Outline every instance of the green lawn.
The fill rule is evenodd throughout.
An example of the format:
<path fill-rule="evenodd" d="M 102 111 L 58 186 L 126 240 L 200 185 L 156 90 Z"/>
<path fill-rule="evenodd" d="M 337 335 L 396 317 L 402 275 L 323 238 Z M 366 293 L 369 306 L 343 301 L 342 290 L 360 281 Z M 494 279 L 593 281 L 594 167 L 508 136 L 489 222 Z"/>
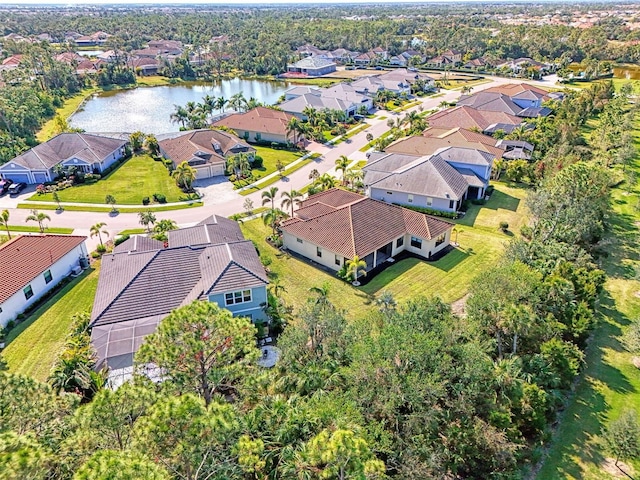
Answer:
<path fill-rule="evenodd" d="M 149 155 L 135 155 L 129 159 L 104 178 L 93 184 L 80 185 L 58 191 L 60 202 L 70 202 L 104 204 L 106 194 L 114 195 L 117 204 L 142 205 L 142 198 L 146 196 L 152 198 L 154 193 L 160 193 L 165 195 L 168 203 L 177 202 L 185 199 L 186 195 L 177 187 L 174 179 L 170 176 L 166 167 L 159 161 L 154 161 Z M 35 194 L 29 200 L 46 201 L 53 202 L 52 194 Z"/>
<path fill-rule="evenodd" d="M 263 160 L 263 167 L 252 169 L 253 175 L 253 179 L 241 180 L 233 183 L 236 189 L 253 183 L 257 180 L 277 171 L 276 164 L 279 159 L 285 167 L 286 166 L 303 156 L 307 152 L 301 151 L 292 151 L 281 149 L 274 149 L 269 147 L 253 145 L 256 150 L 256 155 L 260 156 Z"/>
<path fill-rule="evenodd" d="M 633 355 L 625 349 L 620 340 L 628 326 L 640 319 L 640 282 L 635 272 L 640 265 L 640 246 L 637 240 L 639 231 L 640 213 L 636 208 L 640 199 L 640 191 L 637 184 L 627 192 L 628 187 L 624 184 L 612 190 L 612 203 L 614 214 L 610 220 L 611 227 L 606 239 L 608 256 L 600 260 L 600 266 L 606 271 L 608 278 L 600 302 L 600 321 L 593 334 L 586 352 L 585 367 L 556 431 L 538 475 L 538 480 L 557 479 L 574 479 L 595 480 L 625 478 L 621 475 L 614 476 L 602 469 L 602 463 L 608 455 L 602 440 L 602 434 L 609 421 L 618 418 L 622 411 L 630 408 L 640 412 L 640 377 L 638 369 L 632 363 Z M 636 120 L 634 133 L 636 148 L 640 148 L 640 121 Z M 640 459 L 631 463 L 635 471 L 640 473 Z M 640 174 L 640 162 L 637 157 L 633 169 Z"/>
<path fill-rule="evenodd" d="M 8 227 L 11 232 L 32 232 L 39 233 L 40 231 L 39 227 L 35 226 L 21 225 L 9 225 Z M 58 227 L 47 227 L 45 230 L 46 233 L 53 234 L 72 234 L 74 229 L 70 228 Z"/>
<path fill-rule="evenodd" d="M 314 152 L 311 156 L 285 169 L 282 176 L 287 176 L 305 166 L 313 161 L 322 155 Z M 281 176 L 275 176 L 267 180 L 261 182 L 257 181 L 258 185 L 248 189 L 239 192 L 242 196 L 248 195 L 264 188 L 280 180 Z"/>
<path fill-rule="evenodd" d="M 65 101 L 62 107 L 56 109 L 56 115 L 60 115 L 65 120 L 73 114 L 88 97 L 98 91 L 98 87 L 94 87 L 85 89 Z M 40 142 L 46 141 L 53 137 L 56 133 L 56 126 L 54 118 L 52 118 L 45 123 L 36 135 L 36 139 Z"/>
<path fill-rule="evenodd" d="M 128 208 L 127 207 L 119 208 L 117 213 L 137 213 L 143 210 L 150 210 L 154 212 L 163 211 L 169 211 L 200 207 L 204 205 L 204 203 L 198 200 L 197 202 L 185 203 L 174 205 L 168 205 L 154 204 L 147 206 L 132 207 Z M 96 207 L 89 205 L 86 206 L 74 205 L 64 207 L 64 211 L 81 211 L 101 213 L 107 213 L 112 211 L 111 207 Z M 54 204 L 49 205 L 30 203 L 19 203 L 16 208 L 25 209 L 50 210 L 57 210 L 57 206 Z"/>
<path fill-rule="evenodd" d="M 62 290 L 29 316 L 29 318 L 11 330 L 7 338 L 8 345 L 3 352 L 3 358 L 7 361 L 10 372 L 28 375 L 42 381 L 46 380 L 58 354 L 63 346 L 70 327 L 72 314 L 86 310 L 91 310 L 97 286 L 99 270 L 99 264 L 95 263 L 91 268 L 65 286 Z"/>

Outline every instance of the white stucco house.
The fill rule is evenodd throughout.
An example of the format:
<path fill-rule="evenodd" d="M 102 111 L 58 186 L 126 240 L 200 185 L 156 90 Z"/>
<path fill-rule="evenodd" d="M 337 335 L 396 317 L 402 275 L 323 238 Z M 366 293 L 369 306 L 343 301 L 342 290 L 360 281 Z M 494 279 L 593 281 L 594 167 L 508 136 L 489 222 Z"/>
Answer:
<path fill-rule="evenodd" d="M 79 133 L 61 133 L 48 141 L 34 147 L 9 161 L 0 167 L 0 177 L 10 179 L 16 182 L 23 182 L 29 184 L 39 184 L 52 181 L 56 178 L 55 167 L 60 164 L 66 168 L 73 167 L 86 173 L 102 172 L 124 156 L 128 140 L 95 134 Z"/>
<path fill-rule="evenodd" d="M 85 243 L 86 237 L 82 236 L 58 235 L 21 235 L 0 246 L 0 327 L 4 327 L 36 302 L 62 280 L 82 265 L 87 265 L 87 249 Z"/>

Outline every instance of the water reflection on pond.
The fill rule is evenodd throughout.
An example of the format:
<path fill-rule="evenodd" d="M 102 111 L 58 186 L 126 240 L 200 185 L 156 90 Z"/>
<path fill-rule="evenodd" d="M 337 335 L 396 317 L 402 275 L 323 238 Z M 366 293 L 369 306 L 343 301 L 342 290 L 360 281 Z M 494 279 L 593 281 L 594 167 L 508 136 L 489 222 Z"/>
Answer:
<path fill-rule="evenodd" d="M 169 86 L 145 87 L 128 90 L 119 90 L 98 94 L 87 101 L 81 110 L 72 116 L 69 121 L 70 126 L 90 132 L 131 132 L 139 130 L 148 133 L 158 134 L 179 131 L 180 125 L 171 122 L 170 116 L 175 110 L 175 105 L 183 106 L 190 101 L 201 103 L 204 96 L 223 97 L 227 99 L 241 91 L 246 99 L 253 97 L 266 104 L 274 104 L 289 86 L 287 83 L 261 80 L 249 80 L 236 78 L 213 83 L 199 84 L 185 84 Z"/>

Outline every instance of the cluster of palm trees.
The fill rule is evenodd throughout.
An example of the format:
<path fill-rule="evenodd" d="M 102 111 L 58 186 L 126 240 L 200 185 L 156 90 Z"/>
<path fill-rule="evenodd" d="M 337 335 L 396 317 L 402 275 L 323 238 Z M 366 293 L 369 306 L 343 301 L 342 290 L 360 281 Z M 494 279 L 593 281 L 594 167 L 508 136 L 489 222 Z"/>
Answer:
<path fill-rule="evenodd" d="M 301 120 L 295 117 L 290 120 L 287 129 L 287 135 L 293 135 L 293 143 L 296 144 L 303 138 L 311 138 L 317 141 L 325 142 L 324 131 L 330 130 L 333 135 L 343 135 L 347 130 L 346 124 L 350 121 L 349 117 L 344 111 L 335 109 L 324 109 L 320 110 L 307 106 L 301 111 L 306 120 Z M 361 114 L 366 114 L 366 106 L 362 106 Z"/>
<path fill-rule="evenodd" d="M 170 118 L 173 123 L 180 124 L 181 128 L 187 130 L 205 128 L 207 127 L 207 122 L 211 120 L 214 112 L 224 113 L 226 108 L 234 110 L 238 112 L 244 112 L 262 105 L 256 98 L 252 97 L 247 100 L 242 92 L 239 92 L 227 99 L 222 96 L 218 97 L 208 95 L 204 96 L 201 104 L 193 101 L 187 102 L 185 106 L 174 105 L 175 109 Z"/>
<path fill-rule="evenodd" d="M 235 175 L 236 179 L 243 179 L 251 176 L 251 171 L 252 165 L 251 156 L 245 152 L 241 152 L 227 158 L 226 163 L 227 173 Z"/>
<path fill-rule="evenodd" d="M 196 178 L 197 174 L 196 170 L 192 167 L 185 161 L 179 163 L 171 175 L 175 179 L 177 186 L 187 193 L 193 190 L 192 185 Z"/>

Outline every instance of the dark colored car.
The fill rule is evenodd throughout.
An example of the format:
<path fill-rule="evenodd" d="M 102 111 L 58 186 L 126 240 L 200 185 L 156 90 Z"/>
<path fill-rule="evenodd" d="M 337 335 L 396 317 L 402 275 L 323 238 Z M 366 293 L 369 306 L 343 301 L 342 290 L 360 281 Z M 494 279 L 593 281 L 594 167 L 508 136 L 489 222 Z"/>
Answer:
<path fill-rule="evenodd" d="M 0 196 L 1 196 L 7 193 L 10 186 L 13 182 L 9 179 L 3 179 L 5 180 L 0 180 Z"/>
<path fill-rule="evenodd" d="M 27 187 L 26 183 L 22 182 L 18 182 L 20 183 L 13 183 L 13 184 L 9 186 L 8 191 L 9 195 L 12 196 L 19 194 L 23 189 Z"/>

